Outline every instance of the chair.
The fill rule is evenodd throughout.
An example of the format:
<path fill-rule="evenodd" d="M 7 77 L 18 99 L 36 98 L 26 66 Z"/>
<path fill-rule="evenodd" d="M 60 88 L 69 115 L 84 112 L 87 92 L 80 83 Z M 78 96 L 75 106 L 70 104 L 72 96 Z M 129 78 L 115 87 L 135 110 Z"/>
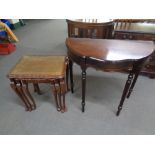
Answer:
<path fill-rule="evenodd" d="M 114 29 L 114 22 L 112 21 L 113 22 L 97 23 L 97 20 L 93 19 L 88 22 L 87 22 L 80 20 L 66 20 L 66 21 L 68 25 L 68 37 L 86 38 L 91 38 L 104 39 L 108 39 L 112 38 L 112 34 Z"/>
<path fill-rule="evenodd" d="M 115 24 L 114 28 L 115 30 L 119 28 L 120 29 L 128 29 L 132 23 L 142 23 L 146 21 L 143 19 L 116 19 L 114 20 Z"/>

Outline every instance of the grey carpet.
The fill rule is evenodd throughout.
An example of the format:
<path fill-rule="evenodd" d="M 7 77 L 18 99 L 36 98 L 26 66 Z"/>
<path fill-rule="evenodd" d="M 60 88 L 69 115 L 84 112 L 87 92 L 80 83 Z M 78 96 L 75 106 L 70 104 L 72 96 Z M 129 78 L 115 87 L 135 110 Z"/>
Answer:
<path fill-rule="evenodd" d="M 119 117 L 116 117 L 115 115 L 127 76 L 126 74 L 116 73 L 109 73 L 97 71 L 92 69 L 88 69 L 87 74 L 86 112 L 84 113 L 81 112 L 81 71 L 78 65 L 74 65 L 75 94 L 67 93 L 66 98 L 66 103 L 68 110 L 66 113 L 60 113 L 56 111 L 53 95 L 50 90 L 50 86 L 45 84 L 41 84 L 41 89 L 46 93 L 40 96 L 34 94 L 31 87 L 32 94 L 37 104 L 37 109 L 32 112 L 25 112 L 21 101 L 12 90 L 9 85 L 9 80 L 5 77 L 13 65 L 24 55 L 34 54 L 45 55 L 51 54 L 56 55 L 66 54 L 65 39 L 67 36 L 67 26 L 65 20 L 27 20 L 25 26 L 15 30 L 15 32 L 20 41 L 17 45 L 17 51 L 11 54 L 4 56 L 0 56 L 0 83 L 1 87 L 0 92 L 0 134 L 55 134 L 155 134 L 155 85 L 155 81 L 146 77 L 140 76 L 136 84 L 134 91 L 129 100 L 126 100 L 122 111 Z"/>

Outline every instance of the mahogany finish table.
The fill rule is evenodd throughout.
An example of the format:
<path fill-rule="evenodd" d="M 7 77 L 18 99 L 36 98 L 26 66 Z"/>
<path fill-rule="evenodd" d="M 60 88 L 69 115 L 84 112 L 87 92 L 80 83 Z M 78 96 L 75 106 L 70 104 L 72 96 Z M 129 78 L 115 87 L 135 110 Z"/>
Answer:
<path fill-rule="evenodd" d="M 152 41 L 131 41 L 127 40 L 99 39 L 76 38 L 75 38 L 67 38 L 66 41 L 66 45 L 68 48 L 68 52 L 70 71 L 71 87 L 72 93 L 73 91 L 73 73 L 72 68 L 73 62 L 74 62 L 81 66 L 82 72 L 82 112 L 84 112 L 85 108 L 85 102 L 86 80 L 86 68 L 91 67 L 105 71 L 117 71 L 129 69 L 130 71 L 123 92 L 118 108 L 117 115 L 118 116 L 123 106 L 124 101 L 126 97 L 129 98 L 138 77 L 139 73 L 141 70 L 148 57 L 153 53 L 155 47 Z"/>
<path fill-rule="evenodd" d="M 65 97 L 66 89 L 68 88 L 68 84 L 66 87 L 66 81 L 67 77 L 66 73 L 67 65 L 67 60 L 65 56 L 25 56 L 21 58 L 21 59 L 15 66 L 11 71 L 8 76 L 11 82 L 10 86 L 12 88 L 25 104 L 26 111 L 31 111 L 37 108 L 34 100 L 30 93 L 29 89 L 28 88 L 28 84 L 31 83 L 34 85 L 34 90 L 39 94 L 41 94 L 38 84 L 39 83 L 48 83 L 51 85 L 52 89 L 54 95 L 57 108 L 57 110 L 63 112 L 66 110 L 65 103 Z"/>
<path fill-rule="evenodd" d="M 155 43 L 155 23 L 142 22 L 134 23 L 124 23 L 118 22 L 120 23 L 116 23 L 114 31 L 114 38 L 116 39 L 120 39 L 137 40 L 145 40 L 154 41 Z M 148 62 L 141 71 L 141 73 L 147 75 L 152 78 L 155 78 L 155 52 L 150 58 Z"/>

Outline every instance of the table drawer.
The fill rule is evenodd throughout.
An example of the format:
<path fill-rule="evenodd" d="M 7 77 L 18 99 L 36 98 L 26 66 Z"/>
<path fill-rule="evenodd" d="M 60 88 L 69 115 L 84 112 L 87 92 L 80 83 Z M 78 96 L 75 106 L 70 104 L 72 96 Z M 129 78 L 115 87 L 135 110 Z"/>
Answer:
<path fill-rule="evenodd" d="M 150 70 L 154 70 L 155 73 L 155 64 L 151 63 L 147 64 L 143 67 L 146 69 Z"/>
<path fill-rule="evenodd" d="M 154 62 L 155 64 L 155 55 L 152 55 L 149 59 L 150 62 Z"/>
<path fill-rule="evenodd" d="M 125 33 L 115 32 L 114 37 L 116 39 L 123 39 L 136 40 L 144 40 L 143 37 L 144 39 L 143 34 L 137 34 L 129 33 Z"/>
<path fill-rule="evenodd" d="M 148 34 L 144 34 L 143 36 L 143 40 L 148 40 L 155 41 L 155 35 Z"/>

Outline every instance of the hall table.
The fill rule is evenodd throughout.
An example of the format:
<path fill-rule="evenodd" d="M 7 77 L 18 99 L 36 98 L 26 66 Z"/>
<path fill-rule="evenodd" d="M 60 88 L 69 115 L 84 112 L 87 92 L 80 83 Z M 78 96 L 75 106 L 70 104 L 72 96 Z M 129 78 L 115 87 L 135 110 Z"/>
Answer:
<path fill-rule="evenodd" d="M 82 112 L 86 111 L 85 110 L 85 102 L 86 80 L 86 70 L 88 67 L 92 67 L 99 70 L 108 71 L 114 71 L 129 70 L 129 73 L 118 108 L 117 114 L 116 112 L 117 117 L 122 109 L 125 98 L 129 98 L 137 79 L 140 72 L 145 63 L 149 57 L 153 52 L 155 48 L 154 43 L 151 41 L 142 41 L 132 40 L 100 39 L 76 38 L 67 38 L 66 41 L 66 45 L 68 49 L 69 65 L 70 70 L 71 88 L 72 94 L 73 92 L 73 69 L 72 71 L 73 62 L 77 63 L 81 67 L 82 71 Z"/>

